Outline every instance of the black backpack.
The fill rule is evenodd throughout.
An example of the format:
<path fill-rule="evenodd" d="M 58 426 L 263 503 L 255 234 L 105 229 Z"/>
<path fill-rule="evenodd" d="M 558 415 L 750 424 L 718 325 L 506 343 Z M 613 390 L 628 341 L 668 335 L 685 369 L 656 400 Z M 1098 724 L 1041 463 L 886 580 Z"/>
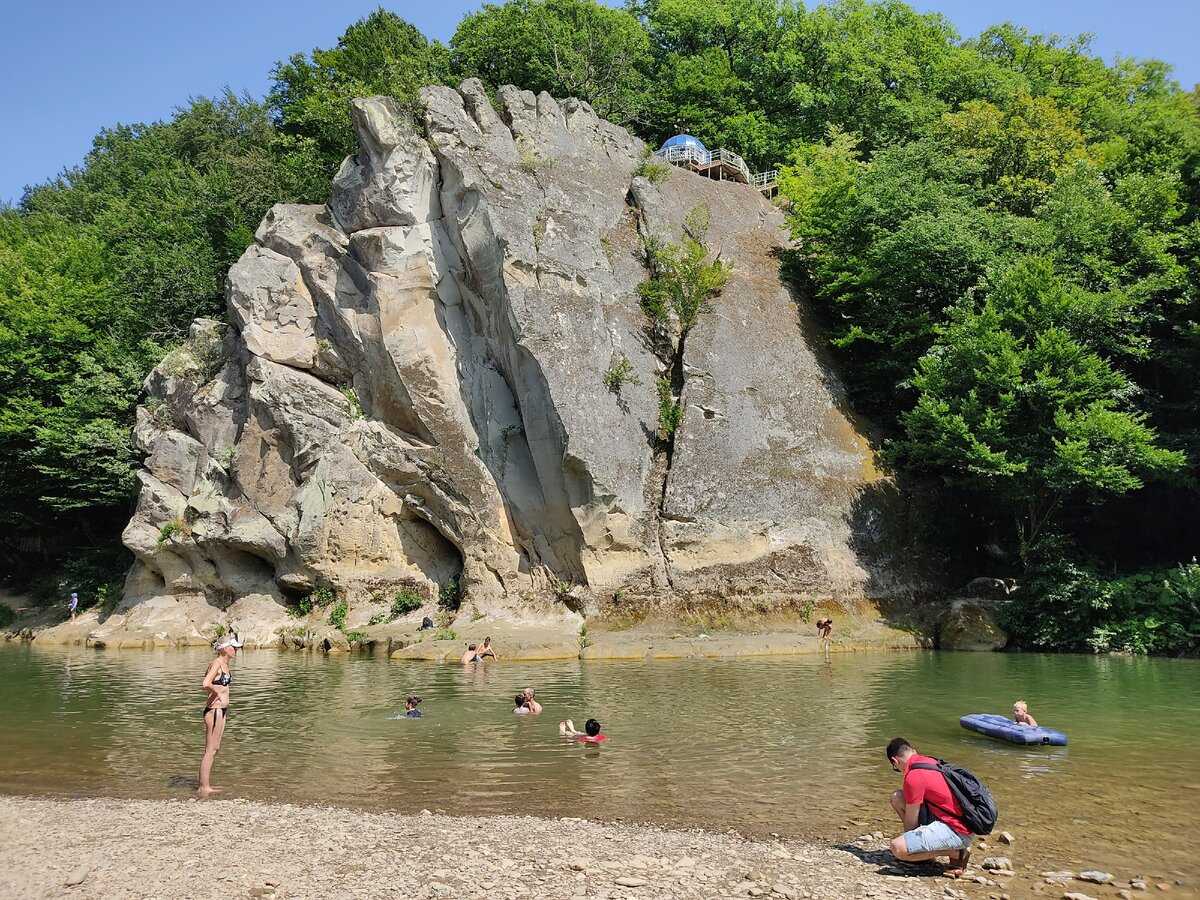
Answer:
<path fill-rule="evenodd" d="M 995 826 L 998 815 L 997 806 L 988 788 L 969 770 L 938 759 L 936 766 L 922 763 L 913 763 L 910 768 L 938 771 L 943 775 L 950 790 L 962 810 L 961 821 L 974 835 L 989 835 Z M 946 815 L 953 815 L 950 810 L 939 807 Z"/>

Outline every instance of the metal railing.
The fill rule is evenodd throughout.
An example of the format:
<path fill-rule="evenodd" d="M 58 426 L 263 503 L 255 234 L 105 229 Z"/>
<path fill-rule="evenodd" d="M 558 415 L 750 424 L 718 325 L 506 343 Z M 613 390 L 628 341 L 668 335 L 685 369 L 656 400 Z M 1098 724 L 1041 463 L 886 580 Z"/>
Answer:
<path fill-rule="evenodd" d="M 751 173 L 748 166 L 740 155 L 724 149 L 706 151 L 690 145 L 677 145 L 657 151 L 655 155 L 667 162 L 676 164 L 689 163 L 702 167 L 706 167 L 716 164 L 723 164 L 731 166 L 744 176 L 746 183 L 750 183 Z"/>
<path fill-rule="evenodd" d="M 748 166 L 740 155 L 722 148 L 711 151 L 703 150 L 691 145 L 676 145 L 656 151 L 654 155 L 666 162 L 678 165 L 694 165 L 701 168 L 706 168 L 715 164 L 723 164 L 731 166 L 743 176 L 745 183 L 761 188 L 771 185 L 777 180 L 779 170 L 771 170 L 760 173 L 751 173 Z"/>

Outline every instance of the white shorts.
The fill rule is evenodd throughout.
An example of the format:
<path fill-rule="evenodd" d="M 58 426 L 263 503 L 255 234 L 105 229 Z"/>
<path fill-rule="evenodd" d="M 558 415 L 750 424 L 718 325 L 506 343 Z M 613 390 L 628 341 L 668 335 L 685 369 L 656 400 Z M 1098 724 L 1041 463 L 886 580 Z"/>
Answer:
<path fill-rule="evenodd" d="M 903 833 L 906 851 L 910 854 L 961 850 L 970 847 L 972 835 L 960 835 L 943 822 L 938 820 L 928 824 Z"/>

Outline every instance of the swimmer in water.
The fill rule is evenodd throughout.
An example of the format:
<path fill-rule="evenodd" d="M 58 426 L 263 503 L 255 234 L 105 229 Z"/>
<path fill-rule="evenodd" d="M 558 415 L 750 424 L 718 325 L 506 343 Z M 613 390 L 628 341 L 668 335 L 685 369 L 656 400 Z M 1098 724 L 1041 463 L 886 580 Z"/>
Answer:
<path fill-rule="evenodd" d="M 481 661 L 485 658 L 490 657 L 495 660 L 498 660 L 498 657 L 491 645 L 492 638 L 487 635 L 484 639 L 478 650 L 478 656 Z"/>
<path fill-rule="evenodd" d="M 477 652 L 477 646 L 471 643 L 461 657 L 461 663 L 465 665 L 475 662 L 479 662 L 480 658 Z"/>
<path fill-rule="evenodd" d="M 1013 718 L 1017 725 L 1026 727 L 1035 728 L 1039 727 L 1037 722 L 1030 714 L 1025 700 L 1019 700 L 1014 703 L 1012 708 Z"/>
<path fill-rule="evenodd" d="M 210 783 L 212 765 L 220 747 L 228 715 L 229 699 L 229 687 L 232 680 L 229 664 L 243 644 L 235 633 L 218 639 L 213 645 L 216 656 L 209 664 L 201 687 L 208 695 L 203 714 L 205 738 L 205 747 L 199 769 L 198 794 L 202 797 L 207 797 L 221 790 Z"/>
<path fill-rule="evenodd" d="M 517 694 L 514 698 L 514 706 L 513 713 L 519 715 L 525 715 L 529 714 L 531 710 L 527 707 L 525 695 L 523 694 Z"/>
<path fill-rule="evenodd" d="M 422 714 L 418 707 L 422 700 L 422 698 L 412 695 L 408 695 L 406 699 L 405 706 L 405 718 L 421 718 Z"/>
<path fill-rule="evenodd" d="M 539 714 L 543 711 L 543 706 L 534 699 L 535 693 L 532 688 L 527 687 L 523 690 L 522 695 L 525 701 L 525 706 L 529 713 L 534 715 Z"/>
<path fill-rule="evenodd" d="M 594 719 L 588 719 L 585 723 L 585 728 L 583 732 L 577 731 L 571 719 L 560 722 L 559 729 L 560 735 L 573 739 L 582 743 L 599 744 L 607 739 L 606 735 L 602 734 L 600 723 Z"/>

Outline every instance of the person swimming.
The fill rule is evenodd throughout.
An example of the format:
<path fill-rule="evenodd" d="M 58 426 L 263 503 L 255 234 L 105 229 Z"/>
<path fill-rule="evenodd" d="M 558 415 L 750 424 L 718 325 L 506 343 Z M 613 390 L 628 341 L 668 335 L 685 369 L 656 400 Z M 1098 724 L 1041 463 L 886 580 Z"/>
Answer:
<path fill-rule="evenodd" d="M 461 658 L 461 663 L 464 665 L 480 661 L 480 657 L 477 652 L 477 646 L 474 644 L 469 644 L 467 649 L 463 654 Z"/>
<path fill-rule="evenodd" d="M 525 702 L 524 704 L 528 712 L 535 715 L 540 714 L 543 710 L 543 706 L 534 699 L 535 693 L 532 688 L 527 687 L 521 692 Z"/>
<path fill-rule="evenodd" d="M 1019 700 L 1013 703 L 1012 709 L 1014 722 L 1020 726 L 1035 728 L 1039 727 L 1037 721 L 1029 714 L 1026 700 Z"/>
<path fill-rule="evenodd" d="M 205 737 L 205 746 L 199 769 L 198 792 L 200 796 L 206 797 L 221 790 L 212 786 L 210 782 L 212 765 L 220 748 L 228 716 L 229 700 L 229 690 L 232 680 L 229 664 L 243 644 L 237 634 L 230 634 L 216 640 L 212 645 L 216 656 L 209 664 L 201 687 L 208 694 L 203 713 Z"/>
<path fill-rule="evenodd" d="M 559 723 L 559 731 L 561 736 L 571 738 L 583 743 L 598 744 L 606 740 L 606 735 L 602 734 L 600 723 L 594 719 L 588 719 L 585 723 L 585 728 L 583 732 L 577 731 L 571 719 Z"/>
<path fill-rule="evenodd" d="M 422 698 L 412 695 L 408 695 L 405 702 L 405 718 L 422 718 L 422 712 L 417 708 L 422 701 Z"/>
<path fill-rule="evenodd" d="M 530 713 L 531 711 L 527 704 L 526 698 L 523 692 L 514 696 L 514 706 L 513 713 L 519 715 L 525 715 Z"/>

